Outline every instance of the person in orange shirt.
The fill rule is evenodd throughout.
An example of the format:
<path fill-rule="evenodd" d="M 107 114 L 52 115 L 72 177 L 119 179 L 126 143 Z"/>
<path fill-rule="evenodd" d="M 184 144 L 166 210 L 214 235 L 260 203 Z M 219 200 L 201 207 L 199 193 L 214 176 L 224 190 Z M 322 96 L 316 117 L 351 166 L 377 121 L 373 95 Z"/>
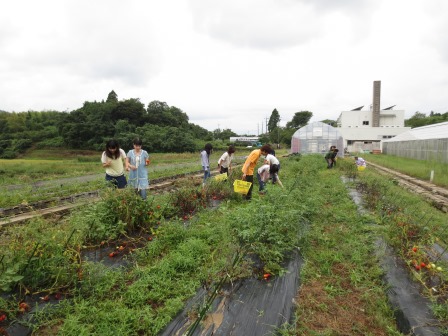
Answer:
<path fill-rule="evenodd" d="M 264 145 L 259 149 L 253 150 L 246 159 L 246 160 L 242 168 L 242 174 L 243 172 L 242 180 L 252 183 L 251 187 L 245 197 L 246 200 L 250 200 L 252 196 L 253 182 L 254 180 L 254 173 L 255 167 L 261 155 L 265 156 L 270 153 L 272 149 L 269 145 Z"/>

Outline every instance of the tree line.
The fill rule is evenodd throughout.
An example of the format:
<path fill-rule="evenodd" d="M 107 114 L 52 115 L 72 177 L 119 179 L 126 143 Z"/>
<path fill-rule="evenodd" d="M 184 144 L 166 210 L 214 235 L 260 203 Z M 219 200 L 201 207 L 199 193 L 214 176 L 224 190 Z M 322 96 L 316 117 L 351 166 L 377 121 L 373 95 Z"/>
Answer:
<path fill-rule="evenodd" d="M 136 98 L 127 99 L 119 101 L 116 93 L 112 90 L 105 101 L 97 102 L 85 102 L 81 108 L 70 112 L 48 111 L 32 111 L 16 113 L 11 113 L 0 111 L 0 158 L 14 158 L 30 148 L 56 148 L 98 150 L 103 150 L 106 141 L 114 137 L 124 148 L 128 144 L 132 144 L 132 139 L 138 136 L 144 139 L 146 148 L 152 152 L 188 152 L 197 151 L 204 142 L 219 138 L 228 140 L 232 136 L 237 136 L 230 130 L 226 130 L 211 132 L 199 126 L 189 122 L 187 114 L 178 108 L 159 101 L 151 101 L 147 107 Z"/>
<path fill-rule="evenodd" d="M 442 114 L 431 111 L 427 117 L 425 113 L 418 112 L 417 110 L 411 118 L 405 120 L 405 126 L 414 128 L 428 125 L 435 124 L 448 121 L 448 112 L 446 112 Z"/>
<path fill-rule="evenodd" d="M 157 100 L 151 102 L 146 106 L 137 98 L 118 100 L 118 95 L 112 90 L 105 101 L 84 102 L 82 107 L 71 112 L 49 111 L 33 111 L 14 113 L 0 111 L 0 158 L 15 158 L 30 148 L 59 148 L 72 149 L 103 150 L 105 142 L 114 137 L 125 148 L 132 145 L 132 139 L 138 136 L 142 138 L 145 144 L 145 148 L 151 152 L 171 152 L 178 153 L 199 151 L 206 142 L 212 142 L 216 148 L 226 148 L 230 137 L 239 136 L 230 129 L 209 131 L 199 126 L 189 122 L 189 116 L 179 108 Z M 260 135 L 260 142 L 289 146 L 293 135 L 299 128 L 306 126 L 314 114 L 309 111 L 296 112 L 291 120 L 287 122 L 285 127 L 280 126 L 281 116 L 275 107 L 268 120 L 266 133 Z M 448 112 L 443 114 L 431 112 L 429 116 L 417 111 L 410 119 L 405 120 L 405 126 L 418 127 L 448 121 Z M 337 127 L 336 120 L 323 120 L 324 123 Z M 254 134 L 244 134 L 249 137 Z"/>
<path fill-rule="evenodd" d="M 49 111 L 8 112 L 0 111 L 0 158 L 15 158 L 30 148 L 54 148 L 96 150 L 103 150 L 107 140 L 114 138 L 125 148 L 132 143 L 133 138 L 138 137 L 142 138 L 148 151 L 153 152 L 192 152 L 200 150 L 206 142 L 216 143 L 218 147 L 225 147 L 229 143 L 229 138 L 238 135 L 229 129 L 209 131 L 189 121 L 188 115 L 179 108 L 157 100 L 149 103 L 147 107 L 136 98 L 120 100 L 115 92 L 111 91 L 105 101 L 84 102 L 82 107 L 71 112 Z M 298 128 L 307 124 L 312 115 L 309 111 L 298 112 L 285 128 L 279 127 L 280 117 L 278 110 L 274 109 L 269 120 L 268 131 L 261 135 L 261 142 L 280 143 L 284 145 L 289 145 L 293 134 Z"/>

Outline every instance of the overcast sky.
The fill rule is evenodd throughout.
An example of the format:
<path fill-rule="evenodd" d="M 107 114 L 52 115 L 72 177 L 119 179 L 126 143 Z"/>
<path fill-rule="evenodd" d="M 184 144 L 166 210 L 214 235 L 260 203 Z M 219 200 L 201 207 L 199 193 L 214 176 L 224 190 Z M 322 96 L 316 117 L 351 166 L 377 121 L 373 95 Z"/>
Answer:
<path fill-rule="evenodd" d="M 448 0 L 166 0 L 15 0 L 3 2 L 0 13 L 0 110 L 14 112 L 51 110 L 70 111 L 80 108 L 85 101 L 102 101 L 112 89 L 117 93 L 119 100 L 138 98 L 146 106 L 153 100 L 163 101 L 184 111 L 192 122 L 209 130 L 230 128 L 237 133 L 257 134 L 265 130 L 265 122 L 275 107 L 279 111 L 282 126 L 292 119 L 295 112 L 306 110 L 314 113 L 311 121 L 338 118 L 340 112 L 364 105 L 367 110 L 372 102 L 373 81 L 381 80 L 381 108 L 396 105 L 395 109 L 405 110 L 406 119 L 418 111 L 428 114 L 432 112 L 448 113 Z"/>

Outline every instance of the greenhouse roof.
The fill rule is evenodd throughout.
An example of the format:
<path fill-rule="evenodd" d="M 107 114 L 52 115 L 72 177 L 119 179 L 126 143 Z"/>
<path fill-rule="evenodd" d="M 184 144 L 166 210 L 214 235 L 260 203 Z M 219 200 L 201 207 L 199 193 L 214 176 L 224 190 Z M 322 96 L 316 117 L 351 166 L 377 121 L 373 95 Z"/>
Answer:
<path fill-rule="evenodd" d="M 338 129 L 331 126 L 331 125 L 318 121 L 306 125 L 300 128 L 293 134 L 293 138 L 310 139 L 317 139 L 315 138 L 324 139 L 338 139 L 342 137 Z"/>
<path fill-rule="evenodd" d="M 414 140 L 439 139 L 444 139 L 448 138 L 448 122 L 441 123 L 435 124 L 414 128 L 406 132 L 400 134 L 388 140 L 383 140 L 383 142 L 411 141 Z"/>

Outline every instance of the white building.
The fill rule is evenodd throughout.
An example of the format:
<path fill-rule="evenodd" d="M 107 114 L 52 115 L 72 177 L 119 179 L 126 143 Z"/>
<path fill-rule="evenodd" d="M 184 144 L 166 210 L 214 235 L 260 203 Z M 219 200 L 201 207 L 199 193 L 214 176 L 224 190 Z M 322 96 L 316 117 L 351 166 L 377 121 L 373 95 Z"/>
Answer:
<path fill-rule="evenodd" d="M 394 106 L 389 107 L 382 110 L 380 108 L 380 81 L 374 81 L 373 103 L 368 110 L 362 110 L 363 106 L 349 111 L 342 111 L 337 121 L 338 125 L 338 130 L 342 135 L 344 143 L 344 147 L 349 152 L 362 152 L 366 151 L 377 152 L 381 152 L 382 148 L 382 141 L 396 136 L 411 129 L 410 127 L 404 127 L 404 110 L 393 110 Z"/>
<path fill-rule="evenodd" d="M 240 142 L 255 143 L 259 141 L 259 137 L 247 137 L 241 136 L 239 137 L 230 137 L 229 141 L 232 142 Z"/>
<path fill-rule="evenodd" d="M 383 146 L 383 152 L 390 155 L 428 161 L 432 161 L 448 163 L 448 122 L 444 122 L 440 123 L 414 128 L 399 135 L 391 139 L 384 141 Z"/>

